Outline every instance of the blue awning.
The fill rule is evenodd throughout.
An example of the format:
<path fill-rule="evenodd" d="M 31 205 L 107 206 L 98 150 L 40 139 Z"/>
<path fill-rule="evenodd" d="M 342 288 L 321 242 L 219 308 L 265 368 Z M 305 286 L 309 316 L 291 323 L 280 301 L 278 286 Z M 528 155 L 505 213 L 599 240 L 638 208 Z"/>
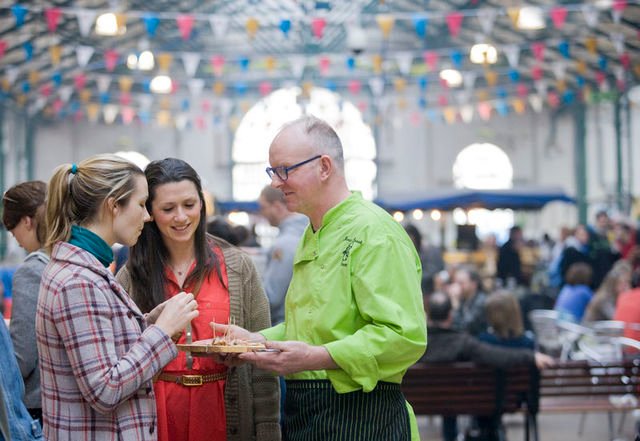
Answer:
<path fill-rule="evenodd" d="M 418 195 L 406 195 L 388 196 L 375 200 L 377 204 L 390 211 L 407 211 L 417 209 L 427 210 L 436 209 L 446 211 L 461 208 L 467 209 L 474 208 L 528 210 L 538 210 L 551 201 L 558 201 L 575 204 L 575 199 L 569 196 L 559 188 L 514 188 L 506 190 L 443 189 L 434 190 Z"/>

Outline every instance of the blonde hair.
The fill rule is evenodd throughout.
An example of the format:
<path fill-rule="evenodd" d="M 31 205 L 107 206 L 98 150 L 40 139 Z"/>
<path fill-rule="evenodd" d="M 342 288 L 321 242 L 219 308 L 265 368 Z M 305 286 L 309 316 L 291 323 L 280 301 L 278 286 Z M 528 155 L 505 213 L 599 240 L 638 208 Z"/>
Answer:
<path fill-rule="evenodd" d="M 487 322 L 493 329 L 495 334 L 499 337 L 504 339 L 520 337 L 524 332 L 524 328 L 521 310 L 518 300 L 510 291 L 504 290 L 499 290 L 488 296 L 485 305 L 485 311 Z"/>
<path fill-rule="evenodd" d="M 56 242 L 69 240 L 72 225 L 80 225 L 94 220 L 107 198 L 114 198 L 118 205 L 126 205 L 131 194 L 135 188 L 134 176 L 144 176 L 141 169 L 131 162 L 120 157 L 110 154 L 100 154 L 88 158 L 78 164 L 64 164 L 57 167 L 54 171 L 48 186 L 48 197 L 46 211 L 46 221 L 48 232 L 45 247 L 49 253 Z"/>

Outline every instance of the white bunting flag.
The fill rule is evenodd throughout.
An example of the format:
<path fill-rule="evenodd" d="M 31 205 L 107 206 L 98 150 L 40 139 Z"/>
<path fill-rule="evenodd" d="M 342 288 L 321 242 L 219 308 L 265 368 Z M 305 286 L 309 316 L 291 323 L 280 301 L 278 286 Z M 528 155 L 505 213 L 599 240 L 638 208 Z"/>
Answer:
<path fill-rule="evenodd" d="M 114 122 L 118 114 L 118 108 L 116 105 L 112 104 L 107 104 L 103 106 L 103 115 L 105 123 L 110 125 Z"/>
<path fill-rule="evenodd" d="M 497 9 L 493 8 L 479 8 L 477 11 L 478 16 L 477 16 L 481 27 L 485 35 L 490 35 L 492 32 L 497 14 Z"/>
<path fill-rule="evenodd" d="M 598 15 L 599 13 L 595 6 L 591 4 L 586 4 L 581 6 L 581 8 L 585 21 L 588 26 L 592 28 L 597 26 L 598 22 Z"/>
<path fill-rule="evenodd" d="M 62 85 L 58 90 L 58 95 L 63 102 L 68 102 L 73 92 L 73 87 L 69 85 Z"/>
<path fill-rule="evenodd" d="M 96 11 L 85 9 L 81 9 L 76 11 L 76 15 L 78 22 L 79 29 L 82 36 L 89 36 L 93 22 L 96 15 Z"/>
<path fill-rule="evenodd" d="M 194 97 L 198 97 L 201 93 L 204 87 L 204 80 L 202 79 L 191 79 L 188 83 L 188 87 L 190 94 Z"/>
<path fill-rule="evenodd" d="M 473 89 L 474 87 L 477 76 L 477 73 L 472 71 L 465 71 L 467 72 L 463 72 L 463 79 L 464 87 L 467 89 Z"/>
<path fill-rule="evenodd" d="M 413 62 L 413 53 L 409 52 L 398 52 L 395 56 L 396 61 L 399 71 L 404 75 L 410 75 L 411 69 Z"/>
<path fill-rule="evenodd" d="M 543 109 L 543 100 L 540 95 L 536 94 L 533 94 L 529 95 L 529 102 L 532 108 L 536 113 L 540 113 Z"/>
<path fill-rule="evenodd" d="M 20 74 L 20 69 L 14 66 L 11 66 L 6 69 L 6 78 L 9 84 L 12 85 Z"/>
<path fill-rule="evenodd" d="M 76 47 L 76 54 L 78 65 L 83 68 L 86 67 L 94 52 L 94 48 L 90 46 L 80 45 Z"/>
<path fill-rule="evenodd" d="M 304 72 L 306 65 L 306 57 L 298 55 L 294 55 L 289 57 L 289 61 L 293 75 L 297 78 L 301 78 Z"/>
<path fill-rule="evenodd" d="M 503 46 L 503 50 L 508 61 L 510 67 L 517 68 L 519 64 L 520 50 L 520 46 L 513 44 Z"/>
<path fill-rule="evenodd" d="M 213 32 L 216 38 L 222 38 L 226 35 L 229 23 L 229 17 L 220 15 L 209 15 L 209 22 Z"/>
<path fill-rule="evenodd" d="M 200 62 L 201 56 L 199 53 L 186 52 L 182 54 L 182 59 L 185 71 L 189 77 L 193 77 L 196 73 Z"/>
<path fill-rule="evenodd" d="M 384 79 L 383 79 L 379 77 L 374 77 L 369 80 L 369 86 L 374 96 L 378 97 L 382 95 L 384 91 L 385 84 Z"/>
<path fill-rule="evenodd" d="M 107 75 L 99 75 L 96 80 L 97 87 L 100 93 L 105 93 L 108 91 L 111 84 L 112 80 L 111 76 Z"/>

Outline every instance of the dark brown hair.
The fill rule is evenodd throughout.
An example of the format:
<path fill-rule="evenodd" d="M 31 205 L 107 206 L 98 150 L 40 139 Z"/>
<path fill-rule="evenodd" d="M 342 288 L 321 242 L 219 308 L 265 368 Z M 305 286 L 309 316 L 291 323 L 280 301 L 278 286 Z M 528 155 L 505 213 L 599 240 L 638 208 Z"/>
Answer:
<path fill-rule="evenodd" d="M 524 333 L 524 329 L 521 309 L 518 301 L 514 294 L 507 290 L 499 290 L 488 296 L 485 305 L 485 311 L 487 322 L 494 331 L 496 335 L 503 339 L 516 338 L 520 336 Z"/>
<path fill-rule="evenodd" d="M 42 244 L 46 237 L 46 231 L 44 218 L 47 186 L 43 181 L 28 181 L 15 185 L 7 190 L 3 196 L 3 210 L 2 221 L 6 229 L 10 231 L 16 227 L 23 217 L 30 217 L 34 219 L 36 223 L 36 236 L 38 241 Z"/>
<path fill-rule="evenodd" d="M 585 285 L 589 286 L 591 282 L 593 271 L 591 267 L 586 263 L 582 262 L 578 262 L 569 266 L 565 278 L 566 283 L 570 285 Z"/>

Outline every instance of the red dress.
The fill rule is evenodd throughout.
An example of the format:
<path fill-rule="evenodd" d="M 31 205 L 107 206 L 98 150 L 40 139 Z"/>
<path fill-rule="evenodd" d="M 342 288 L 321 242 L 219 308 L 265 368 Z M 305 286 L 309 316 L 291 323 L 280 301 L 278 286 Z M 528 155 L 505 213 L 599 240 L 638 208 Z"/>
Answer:
<path fill-rule="evenodd" d="M 158 416 L 158 441 L 226 441 L 226 419 L 224 397 L 225 380 L 221 380 L 205 383 L 199 386 L 186 386 L 161 380 L 154 383 Z M 199 316 L 192 321 L 192 341 L 210 338 L 214 335 L 209 322 L 228 323 L 230 307 L 228 290 L 224 287 L 228 284 L 226 268 L 221 250 L 215 250 L 220 265 L 224 286 L 214 270 L 202 284 L 196 299 L 198 303 Z M 193 365 L 191 370 L 187 370 L 185 353 L 180 351 L 178 356 L 163 369 L 163 373 L 174 375 L 213 374 L 226 372 L 227 367 L 216 363 L 209 357 L 193 357 Z M 169 298 L 182 291 L 189 292 L 195 287 L 189 286 L 180 288 L 171 269 L 165 268 L 169 283 Z M 178 343 L 186 342 L 184 332 Z M 192 272 L 195 262 L 188 271 Z"/>

